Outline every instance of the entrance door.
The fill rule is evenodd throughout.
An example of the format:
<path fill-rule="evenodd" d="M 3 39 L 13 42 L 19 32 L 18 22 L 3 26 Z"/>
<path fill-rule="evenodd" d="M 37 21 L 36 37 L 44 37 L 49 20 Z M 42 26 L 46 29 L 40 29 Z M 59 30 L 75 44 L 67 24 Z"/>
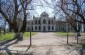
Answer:
<path fill-rule="evenodd" d="M 46 31 L 46 27 L 44 25 L 43 29 L 44 33 Z"/>

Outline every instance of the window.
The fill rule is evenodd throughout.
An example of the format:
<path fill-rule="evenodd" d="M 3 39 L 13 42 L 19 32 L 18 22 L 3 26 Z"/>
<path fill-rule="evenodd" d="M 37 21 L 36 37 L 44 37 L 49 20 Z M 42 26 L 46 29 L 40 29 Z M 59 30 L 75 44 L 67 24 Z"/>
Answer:
<path fill-rule="evenodd" d="M 54 27 L 52 25 L 52 30 L 54 30 Z"/>
<path fill-rule="evenodd" d="M 32 30 L 33 32 L 33 28 L 32 26 Z"/>
<path fill-rule="evenodd" d="M 39 25 L 39 30 L 41 30 L 41 27 Z"/>
<path fill-rule="evenodd" d="M 45 18 L 43 21 L 44 25 L 46 22 Z"/>
<path fill-rule="evenodd" d="M 37 20 L 35 20 L 35 24 L 37 24 Z"/>
<path fill-rule="evenodd" d="M 43 31 L 46 31 L 46 27 L 44 25 L 43 27 Z"/>
<path fill-rule="evenodd" d="M 64 32 L 64 28 L 63 26 L 63 30 Z"/>
<path fill-rule="evenodd" d="M 49 25 L 48 30 L 50 30 L 50 26 Z"/>
<path fill-rule="evenodd" d="M 38 24 L 40 24 L 40 20 L 39 19 Z"/>
<path fill-rule="evenodd" d="M 37 30 L 37 26 L 35 26 L 35 30 Z"/>
<path fill-rule="evenodd" d="M 50 24 L 50 20 L 49 19 L 48 24 Z"/>

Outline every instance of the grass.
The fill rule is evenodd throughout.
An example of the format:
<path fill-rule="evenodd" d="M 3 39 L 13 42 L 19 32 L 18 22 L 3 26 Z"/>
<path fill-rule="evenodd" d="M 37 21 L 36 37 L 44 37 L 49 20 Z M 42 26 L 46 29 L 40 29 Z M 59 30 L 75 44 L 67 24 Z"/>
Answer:
<path fill-rule="evenodd" d="M 24 35 L 24 37 L 29 37 L 30 36 L 30 32 L 25 32 Z M 32 36 L 36 34 L 36 32 L 31 32 L 31 34 Z"/>
<path fill-rule="evenodd" d="M 6 33 L 5 35 L 3 34 L 0 35 L 0 41 L 8 40 L 13 39 L 14 35 L 14 33 L 12 32 L 10 33 Z M 30 32 L 25 32 L 24 34 L 24 38 L 25 38 L 30 36 Z M 32 35 L 35 35 L 36 33 L 37 32 L 32 32 Z"/>
<path fill-rule="evenodd" d="M 57 35 L 62 36 L 67 36 L 67 33 L 65 32 L 56 32 Z M 69 32 L 68 35 L 71 36 L 75 36 L 75 33 L 73 32 Z"/>

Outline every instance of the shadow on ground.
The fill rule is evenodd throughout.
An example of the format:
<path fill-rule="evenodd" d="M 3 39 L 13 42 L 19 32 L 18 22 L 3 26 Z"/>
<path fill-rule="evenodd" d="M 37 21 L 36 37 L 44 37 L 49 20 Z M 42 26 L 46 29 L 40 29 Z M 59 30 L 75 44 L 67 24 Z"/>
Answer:
<path fill-rule="evenodd" d="M 6 51 L 8 55 L 12 55 L 11 52 L 12 51 L 7 48 L 12 45 L 17 43 L 18 41 L 19 40 L 12 39 L 10 40 L 8 40 L 0 43 L 1 49 L 0 47 L 0 51 L 5 50 Z M 10 43 L 10 42 L 14 41 L 12 40 L 16 40 L 12 43 Z"/>
<path fill-rule="evenodd" d="M 0 55 L 22 55 L 22 51 L 12 50 L 9 49 L 10 46 L 14 44 L 16 44 L 20 41 L 16 39 L 12 39 L 10 40 L 4 41 L 0 43 Z M 28 47 L 26 51 L 25 50 L 23 54 L 26 55 L 33 55 L 33 53 L 25 53 L 30 49 L 31 45 L 29 46 Z M 13 52 L 14 52 L 14 53 L 13 54 Z"/>

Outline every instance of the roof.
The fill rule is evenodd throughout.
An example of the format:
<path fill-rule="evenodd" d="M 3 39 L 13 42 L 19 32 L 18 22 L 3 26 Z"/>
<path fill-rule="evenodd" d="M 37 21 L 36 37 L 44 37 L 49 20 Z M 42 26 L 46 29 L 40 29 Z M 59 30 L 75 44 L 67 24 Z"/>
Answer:
<path fill-rule="evenodd" d="M 40 15 L 43 16 L 50 16 L 45 12 L 44 12 Z"/>

